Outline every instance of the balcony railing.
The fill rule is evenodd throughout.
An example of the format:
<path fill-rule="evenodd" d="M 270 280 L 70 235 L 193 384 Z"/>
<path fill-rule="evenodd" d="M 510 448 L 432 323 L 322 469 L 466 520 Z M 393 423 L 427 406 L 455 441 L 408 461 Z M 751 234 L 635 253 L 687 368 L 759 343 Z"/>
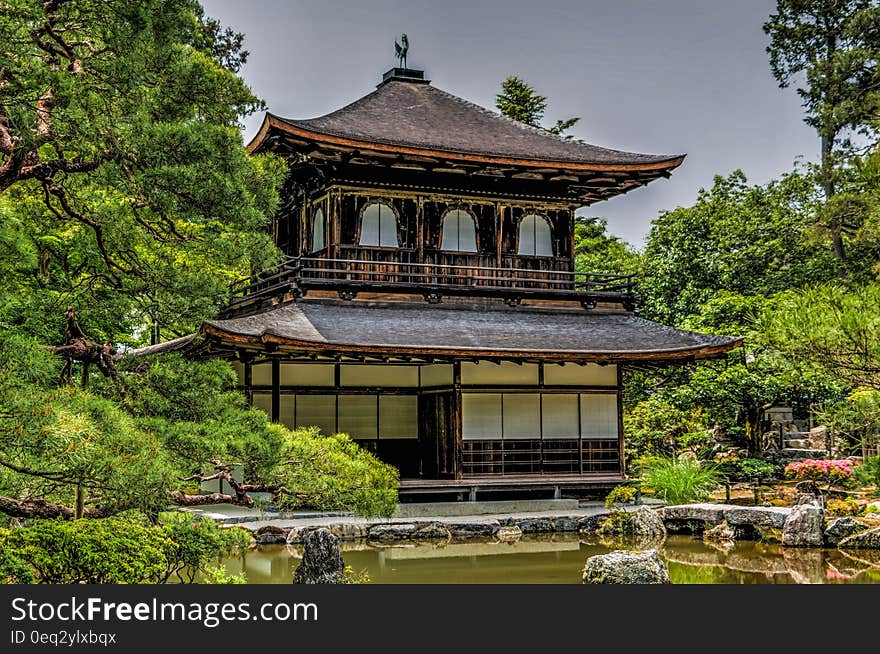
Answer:
<path fill-rule="evenodd" d="M 588 273 L 521 267 L 496 267 L 481 265 L 452 264 L 400 261 L 382 261 L 353 258 L 289 257 L 278 266 L 232 288 L 226 315 L 245 313 L 288 294 L 299 297 L 314 289 L 336 291 L 342 299 L 351 299 L 363 292 L 421 294 L 428 302 L 440 302 L 444 296 L 498 297 L 513 305 L 524 299 L 560 299 L 577 301 L 589 309 L 599 302 L 617 302 L 632 310 L 637 304 L 635 275 Z"/>

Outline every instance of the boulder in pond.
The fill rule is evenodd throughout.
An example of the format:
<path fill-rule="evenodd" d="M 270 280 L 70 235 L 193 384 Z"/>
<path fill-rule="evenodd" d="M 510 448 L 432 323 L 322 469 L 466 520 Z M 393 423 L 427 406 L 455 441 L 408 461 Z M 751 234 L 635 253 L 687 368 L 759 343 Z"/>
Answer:
<path fill-rule="evenodd" d="M 414 538 L 418 525 L 414 523 L 377 523 L 369 526 L 367 534 L 369 540 L 385 542 L 407 540 Z"/>
<path fill-rule="evenodd" d="M 867 526 L 851 517 L 843 517 L 834 521 L 825 529 L 824 536 L 826 545 L 831 546 L 836 546 L 844 539 L 867 530 Z"/>
<path fill-rule="evenodd" d="M 579 519 L 577 523 L 577 530 L 579 534 L 586 535 L 593 535 L 598 533 L 602 524 L 607 517 L 604 513 L 599 515 L 595 515 L 585 516 Z"/>
<path fill-rule="evenodd" d="M 579 528 L 579 517 L 575 516 L 561 516 L 554 518 L 554 526 L 556 532 L 577 532 Z"/>
<path fill-rule="evenodd" d="M 416 524 L 416 528 L 411 537 L 416 540 L 448 540 L 450 537 L 450 532 L 446 526 L 439 522 L 425 522 Z"/>
<path fill-rule="evenodd" d="M 721 523 L 703 532 L 703 540 L 713 543 L 717 543 L 727 545 L 732 545 L 735 540 L 735 531 L 730 527 L 726 521 L 722 521 Z"/>
<path fill-rule="evenodd" d="M 634 553 L 621 550 L 617 550 L 608 554 L 592 556 L 587 560 L 583 573 L 583 582 L 590 584 L 671 584 L 667 567 L 655 550 Z"/>
<path fill-rule="evenodd" d="M 663 520 L 655 511 L 645 506 L 640 506 L 636 511 L 629 513 L 630 517 L 630 528 L 634 536 L 647 539 L 664 539 L 666 536 L 666 530 Z"/>
<path fill-rule="evenodd" d="M 524 534 L 551 533 L 557 530 L 553 520 L 549 518 L 530 517 L 516 520 L 516 524 L 522 532 Z"/>
<path fill-rule="evenodd" d="M 293 576 L 293 584 L 344 584 L 344 564 L 338 538 L 325 528 L 320 528 L 305 532 L 302 537 L 304 549 L 303 557 Z"/>
<path fill-rule="evenodd" d="M 724 521 L 724 506 L 705 503 L 668 506 L 661 511 L 666 530 L 675 533 L 683 532 L 690 533 L 700 533 Z"/>
<path fill-rule="evenodd" d="M 824 509 L 816 501 L 809 503 L 801 503 L 794 507 L 786 518 L 784 523 L 782 535 L 782 544 L 786 547 L 822 547 L 824 543 L 825 515 Z"/>
<path fill-rule="evenodd" d="M 880 527 L 870 529 L 848 537 L 841 540 L 837 547 L 843 549 L 863 549 L 880 550 Z"/>
<path fill-rule="evenodd" d="M 514 542 L 519 540 L 522 538 L 523 534 L 522 530 L 516 525 L 502 525 L 496 533 L 497 540 L 504 542 Z"/>
<path fill-rule="evenodd" d="M 731 527 L 768 527 L 778 529 L 784 529 L 786 519 L 791 510 L 783 507 L 746 507 L 727 505 L 724 511 L 724 516 Z"/>
<path fill-rule="evenodd" d="M 343 541 L 357 540 L 366 538 L 367 534 L 367 526 L 364 524 L 349 522 L 341 522 L 328 525 L 328 527 L 333 534 Z"/>
<path fill-rule="evenodd" d="M 493 538 L 500 528 L 500 523 L 496 520 L 485 520 L 487 521 L 463 522 L 451 522 L 445 523 L 448 529 L 452 538 L 462 539 L 473 538 Z"/>
<path fill-rule="evenodd" d="M 287 532 L 285 529 L 272 525 L 268 525 L 259 529 L 255 535 L 255 540 L 257 545 L 270 545 L 287 544 Z"/>

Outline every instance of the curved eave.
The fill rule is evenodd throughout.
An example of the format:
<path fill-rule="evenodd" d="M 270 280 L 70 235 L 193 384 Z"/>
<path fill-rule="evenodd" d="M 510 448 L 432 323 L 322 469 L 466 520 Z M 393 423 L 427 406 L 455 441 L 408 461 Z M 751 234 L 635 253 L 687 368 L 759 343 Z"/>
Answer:
<path fill-rule="evenodd" d="M 203 333 L 230 347 L 252 347 L 263 348 L 269 345 L 273 350 L 282 348 L 292 351 L 328 355 L 364 355 L 463 358 L 535 359 L 565 361 L 586 361 L 600 363 L 639 362 L 665 362 L 707 360 L 720 357 L 741 345 L 744 338 L 733 338 L 728 342 L 712 345 L 703 344 L 680 348 L 618 351 L 547 350 L 498 348 L 490 350 L 473 347 L 448 347 L 411 345 L 359 344 L 292 339 L 266 331 L 259 335 L 235 333 L 206 323 L 202 329 Z"/>
<path fill-rule="evenodd" d="M 274 130 L 299 138 L 321 143 L 360 150 L 424 157 L 429 157 L 466 162 L 497 165 L 542 168 L 550 167 L 574 171 L 645 171 L 670 172 L 682 164 L 686 155 L 676 155 L 668 159 L 642 163 L 594 163 L 506 157 L 476 153 L 469 153 L 421 148 L 413 146 L 377 143 L 353 139 L 319 132 L 298 127 L 267 113 L 258 132 L 246 147 L 249 153 L 257 153 Z"/>

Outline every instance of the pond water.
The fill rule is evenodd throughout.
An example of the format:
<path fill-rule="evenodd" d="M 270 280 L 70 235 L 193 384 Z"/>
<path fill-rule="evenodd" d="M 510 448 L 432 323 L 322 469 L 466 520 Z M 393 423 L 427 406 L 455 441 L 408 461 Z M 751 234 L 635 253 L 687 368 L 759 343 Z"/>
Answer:
<path fill-rule="evenodd" d="M 373 583 L 401 584 L 462 583 L 487 584 L 523 583 L 558 584 L 581 584 L 581 572 L 587 557 L 617 549 L 633 549 L 634 545 L 625 541 L 586 540 L 576 535 L 527 536 L 516 542 L 481 541 L 413 543 L 384 546 L 371 545 L 361 542 L 343 542 L 343 558 L 357 573 L 365 572 Z M 668 566 L 673 584 L 748 584 L 835 583 L 880 584 L 880 551 L 843 551 L 835 549 L 793 549 L 762 542 L 741 542 L 729 549 L 722 549 L 688 536 L 669 536 L 659 551 Z M 301 556 L 301 547 L 290 546 L 264 546 L 224 562 L 230 574 L 244 572 L 248 583 L 290 583 Z"/>

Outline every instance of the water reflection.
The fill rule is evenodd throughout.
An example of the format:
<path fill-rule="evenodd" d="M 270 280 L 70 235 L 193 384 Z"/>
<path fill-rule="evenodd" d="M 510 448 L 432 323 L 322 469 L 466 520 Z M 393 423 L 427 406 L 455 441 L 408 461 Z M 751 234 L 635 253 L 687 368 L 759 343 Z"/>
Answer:
<path fill-rule="evenodd" d="M 582 568 L 587 557 L 617 549 L 634 549 L 636 544 L 624 541 L 584 540 L 574 535 L 528 536 L 514 542 L 428 542 L 381 546 L 358 542 L 343 544 L 344 560 L 357 572 L 366 571 L 373 583 L 408 584 L 453 583 L 580 583 Z M 769 584 L 880 583 L 880 552 L 845 552 L 834 549 L 792 549 L 769 543 L 741 542 L 730 548 L 713 546 L 687 536 L 671 536 L 659 549 L 669 568 L 673 584 Z M 302 551 L 296 546 L 272 546 L 253 549 L 242 557 L 226 560 L 226 567 L 230 573 L 244 572 L 249 583 L 290 583 Z"/>

